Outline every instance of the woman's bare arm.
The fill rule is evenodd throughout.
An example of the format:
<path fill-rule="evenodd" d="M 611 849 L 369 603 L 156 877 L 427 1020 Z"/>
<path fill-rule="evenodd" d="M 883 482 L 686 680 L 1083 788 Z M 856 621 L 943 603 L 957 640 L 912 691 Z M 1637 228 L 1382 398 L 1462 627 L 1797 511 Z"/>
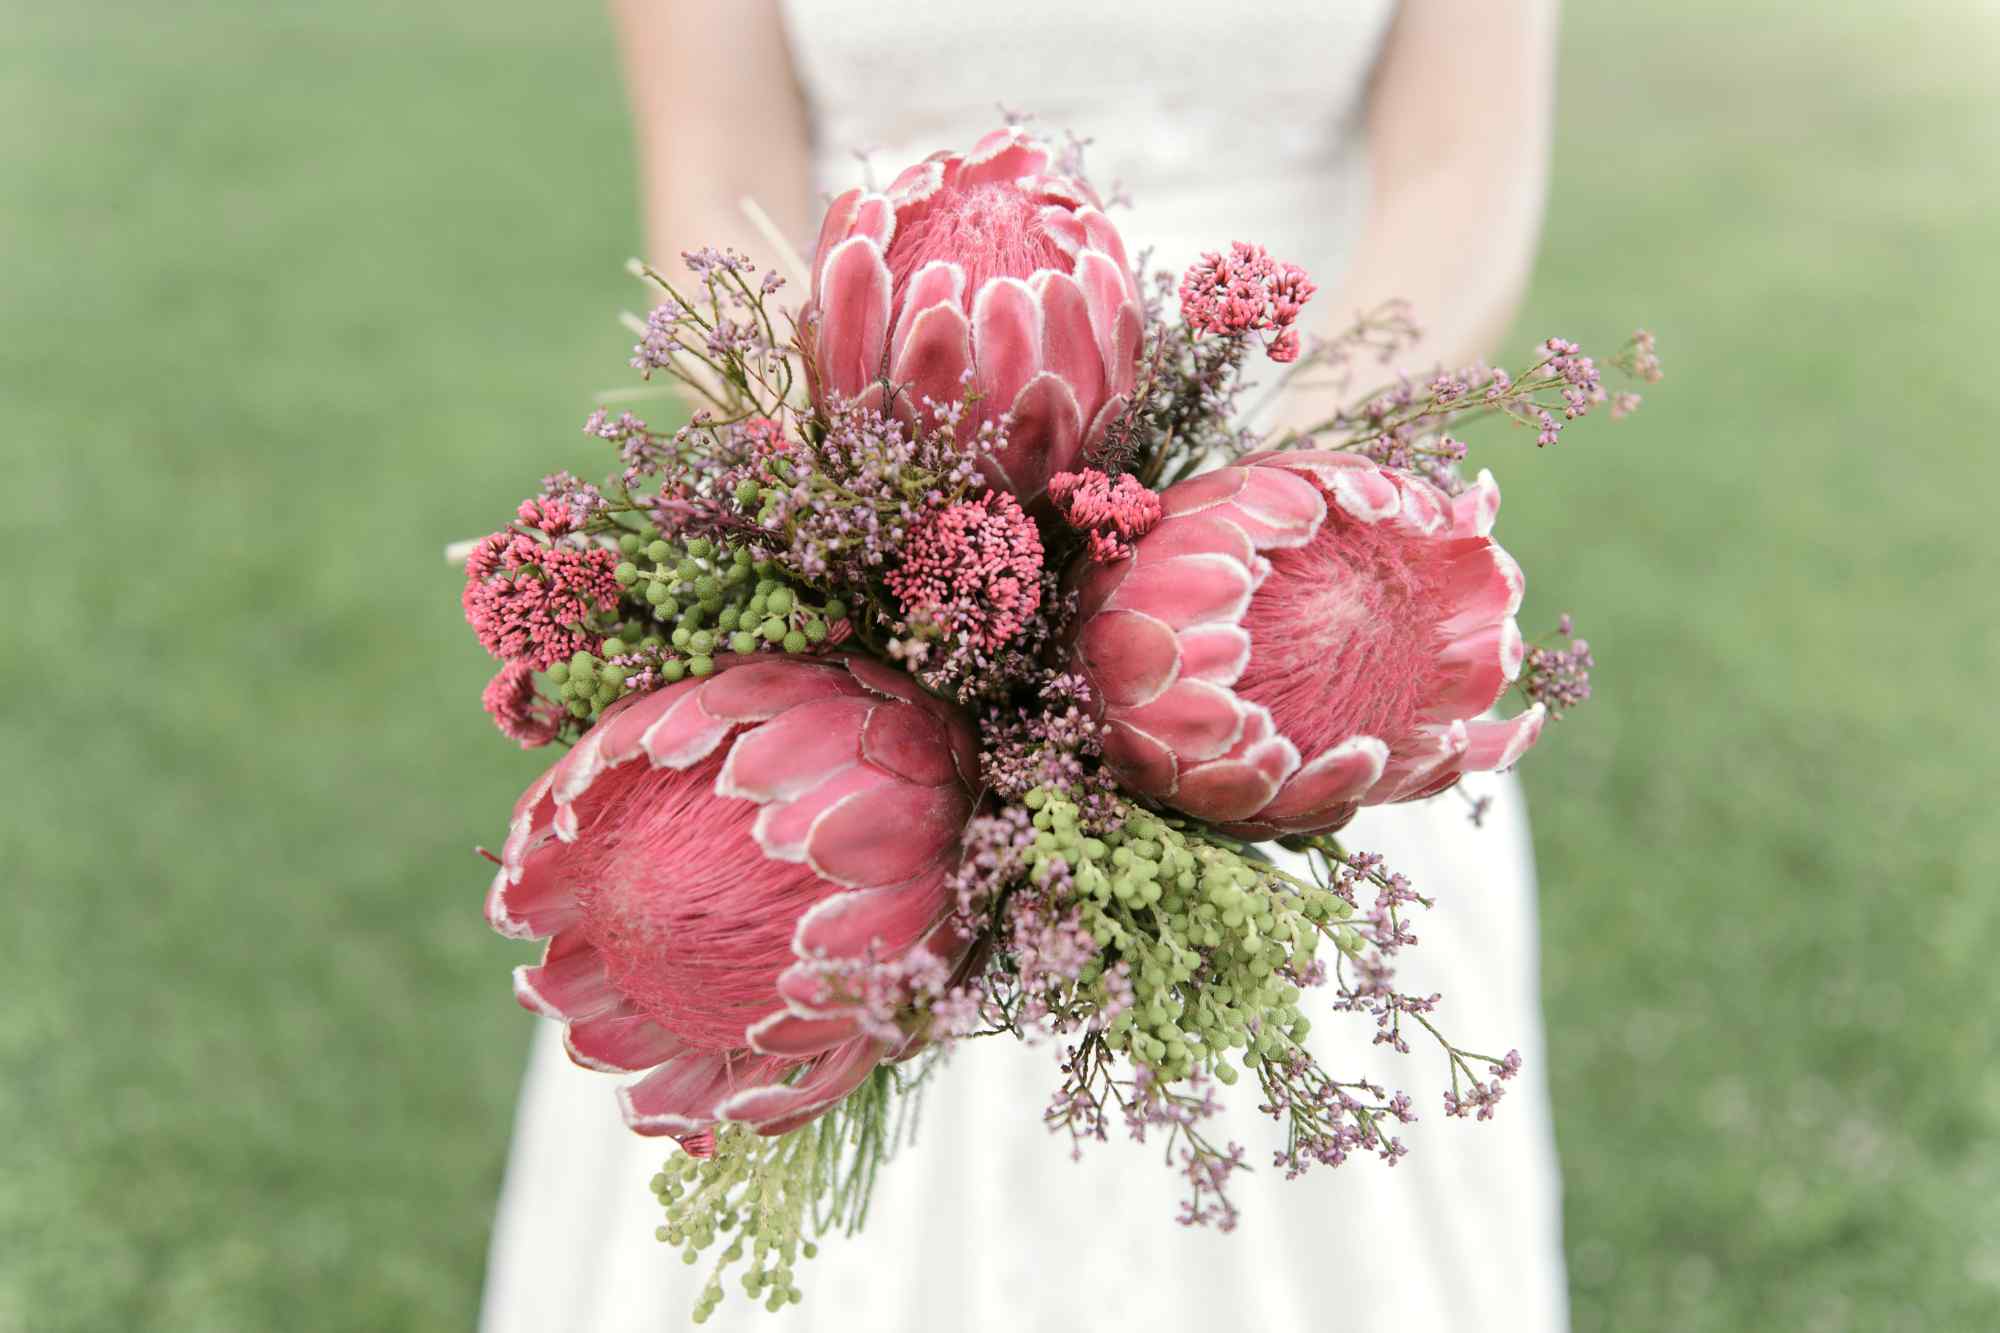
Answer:
<path fill-rule="evenodd" d="M 1528 281 L 1537 245 L 1546 191 L 1553 116 L 1556 0 L 1405 0 L 1385 44 L 1367 104 L 1371 194 L 1367 219 L 1345 275 L 1316 301 L 1317 330 L 1328 334 L 1348 325 L 1356 312 L 1407 297 L 1425 337 L 1392 364 L 1416 373 L 1439 363 L 1456 366 L 1491 353 L 1509 325 Z M 1284 407 L 1285 425 L 1325 418 L 1328 404 L 1302 386 Z"/>
<path fill-rule="evenodd" d="M 749 222 L 738 205 L 745 195 L 755 199 L 794 246 L 809 245 L 812 216 L 809 113 L 793 67 L 778 0 L 738 0 L 724 7 L 692 0 L 612 0 L 634 121 L 647 250 L 644 257 L 667 272 L 676 271 L 680 252 L 708 245 L 740 249 L 764 268 L 782 267 L 769 242 Z"/>

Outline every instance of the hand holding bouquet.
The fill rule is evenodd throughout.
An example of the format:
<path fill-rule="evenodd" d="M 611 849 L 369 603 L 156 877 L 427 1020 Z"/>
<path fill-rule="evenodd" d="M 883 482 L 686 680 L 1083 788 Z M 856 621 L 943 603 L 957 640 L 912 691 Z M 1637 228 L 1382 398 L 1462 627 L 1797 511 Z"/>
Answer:
<path fill-rule="evenodd" d="M 998 1034 L 1049 1042 L 1057 1058 L 1044 1122 L 1081 1144 L 1119 1127 L 1156 1139 L 1187 1183 L 1182 1222 L 1234 1224 L 1228 1185 L 1247 1153 L 1204 1132 L 1222 1089 L 1246 1081 L 1279 1128 L 1271 1163 L 1291 1175 L 1365 1153 L 1395 1161 L 1410 1097 L 1323 1070 L 1306 1048 L 1310 1009 L 1362 1015 L 1399 1052 L 1419 1030 L 1444 1052 L 1447 1114 L 1488 1117 L 1520 1059 L 1460 1049 L 1433 1022 L 1439 998 L 1400 993 L 1391 969 L 1423 897 L 1389 866 L 1335 837 L 1361 806 L 1438 796 L 1468 772 L 1511 767 L 1588 687 L 1587 646 L 1529 647 L 1515 624 L 1525 580 L 1492 535 L 1501 496 L 1490 471 L 1462 478 L 1461 422 L 1487 416 L 1525 425 L 1542 445 L 1609 397 L 1593 360 L 1556 338 L 1517 376 L 1484 365 L 1379 387 L 1311 431 L 1264 438 L 1241 428 L 1238 402 L 1255 363 L 1343 380 L 1414 334 L 1400 308 L 1369 312 L 1330 342 L 1301 334 L 1309 275 L 1240 242 L 1175 275 L 1140 276 L 1077 163 L 1015 128 L 908 168 L 883 192 L 850 191 L 828 209 L 803 307 L 784 309 L 781 280 L 731 253 L 689 253 L 683 277 L 643 269 L 660 290 L 632 364 L 685 385 L 702 406 L 673 433 L 599 411 L 586 428 L 618 450 L 618 467 L 600 487 L 559 473 L 470 554 L 463 606 L 482 643 L 503 663 L 484 700 L 500 729 L 522 745 L 570 749 L 517 803 L 487 904 L 495 929 L 548 945 L 515 979 L 521 1003 L 562 1023 L 578 1064 L 637 1077 L 617 1089 L 629 1126 L 681 1145 L 655 1183 L 671 1245 L 723 1251 L 696 1318 L 715 1307 L 727 1264 L 772 1308 L 800 1297 L 793 1266 L 826 1228 L 859 1225 L 870 1181 L 893 1147 L 899 1099 L 953 1042 Z M 1615 365 L 1657 379 L 1650 338 L 1638 334 Z M 1272 838 L 1306 854 L 1310 874 L 1282 870 L 1255 845 Z"/>

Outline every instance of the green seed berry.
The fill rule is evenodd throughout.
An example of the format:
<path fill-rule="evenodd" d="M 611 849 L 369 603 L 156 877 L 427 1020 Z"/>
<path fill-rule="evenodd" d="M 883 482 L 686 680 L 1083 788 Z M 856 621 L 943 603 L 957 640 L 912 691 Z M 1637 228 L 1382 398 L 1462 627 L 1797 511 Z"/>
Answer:
<path fill-rule="evenodd" d="M 757 502 L 760 494 L 760 488 L 754 480 L 745 479 L 737 484 L 735 491 L 735 497 L 739 505 L 747 507 Z"/>
<path fill-rule="evenodd" d="M 759 631 L 766 640 L 774 642 L 781 641 L 788 631 L 785 622 L 775 617 L 771 617 L 761 624 Z"/>
<path fill-rule="evenodd" d="M 620 536 L 618 543 L 619 550 L 624 555 L 629 557 L 637 554 L 642 544 L 636 533 L 625 533 Z"/>
<path fill-rule="evenodd" d="M 704 629 L 691 634 L 688 646 L 691 652 L 697 655 L 706 655 L 711 653 L 715 646 L 715 636 L 712 631 Z"/>
<path fill-rule="evenodd" d="M 712 540 L 706 537 L 695 537 L 687 542 L 687 549 L 690 555 L 699 558 L 707 558 L 714 552 L 714 545 Z"/>
<path fill-rule="evenodd" d="M 635 565 L 628 561 L 619 563 L 614 570 L 614 579 L 620 586 L 627 587 L 631 586 L 638 579 L 638 571 Z"/>
<path fill-rule="evenodd" d="M 689 668 L 692 674 L 698 677 L 704 677 L 712 673 L 714 669 L 714 664 L 711 657 L 704 655 L 696 655 L 690 659 Z"/>
<path fill-rule="evenodd" d="M 784 650 L 789 653 L 801 653 L 806 649 L 808 642 L 806 635 L 800 631 L 792 630 L 786 634 L 783 640 Z"/>
<path fill-rule="evenodd" d="M 846 618 L 848 611 L 846 604 L 839 598 L 832 598 L 826 603 L 825 614 L 831 620 L 838 620 Z"/>
<path fill-rule="evenodd" d="M 672 683 L 678 682 L 686 676 L 686 664 L 682 659 L 674 658 L 663 663 L 661 669 L 662 676 L 667 682 Z"/>
<path fill-rule="evenodd" d="M 811 643 L 818 643 L 824 641 L 827 636 L 828 630 L 825 622 L 817 617 L 813 617 L 805 622 L 804 631 L 805 636 Z"/>
<path fill-rule="evenodd" d="M 615 636 L 606 639 L 603 646 L 604 653 L 607 658 L 625 655 L 629 650 L 624 640 Z"/>
<path fill-rule="evenodd" d="M 671 554 L 671 547 L 664 540 L 655 540 L 646 549 L 646 553 L 649 559 L 657 565 L 665 563 Z"/>
<path fill-rule="evenodd" d="M 779 587 L 771 592 L 767 599 L 767 610 L 774 615 L 785 615 L 791 610 L 794 600 L 793 595 L 787 588 Z"/>
<path fill-rule="evenodd" d="M 569 673 L 568 662 L 558 661 L 549 666 L 547 674 L 554 683 L 560 685 L 566 681 Z"/>

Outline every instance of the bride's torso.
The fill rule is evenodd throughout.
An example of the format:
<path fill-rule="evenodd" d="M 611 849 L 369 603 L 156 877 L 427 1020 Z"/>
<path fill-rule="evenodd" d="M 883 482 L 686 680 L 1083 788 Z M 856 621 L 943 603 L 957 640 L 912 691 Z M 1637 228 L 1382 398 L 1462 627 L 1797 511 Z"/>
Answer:
<path fill-rule="evenodd" d="M 1153 0 L 1143 5 L 1024 0 L 1004 5 L 962 0 L 891 6 L 872 0 L 789 0 L 786 16 L 795 61 L 813 116 L 816 186 L 830 192 L 865 180 L 856 152 L 866 152 L 877 184 L 935 149 L 965 147 L 1000 121 L 1002 106 L 1030 114 L 1044 134 L 1071 132 L 1092 140 L 1087 165 L 1101 193 L 1122 187 L 1135 206 L 1119 223 L 1133 252 L 1152 247 L 1157 265 L 1176 270 L 1198 254 L 1237 239 L 1255 241 L 1329 281 L 1337 276 L 1361 216 L 1366 179 L 1362 114 L 1368 79 L 1394 6 L 1391 0 L 1307 0 L 1220 8 L 1187 0 Z"/>

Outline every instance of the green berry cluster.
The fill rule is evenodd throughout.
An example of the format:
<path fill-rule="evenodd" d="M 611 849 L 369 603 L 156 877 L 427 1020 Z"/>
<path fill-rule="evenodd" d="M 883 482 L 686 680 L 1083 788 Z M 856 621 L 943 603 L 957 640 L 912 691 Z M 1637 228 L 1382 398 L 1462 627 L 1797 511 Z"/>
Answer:
<path fill-rule="evenodd" d="M 615 636 L 606 640 L 602 656 L 580 650 L 566 661 L 558 661 L 549 668 L 547 675 L 557 690 L 558 698 L 574 719 L 586 724 L 627 691 L 627 670 L 606 660 L 611 657 L 623 655 L 625 644 Z"/>
<path fill-rule="evenodd" d="M 808 1130 L 769 1140 L 740 1127 L 728 1126 L 716 1133 L 714 1156 L 704 1159 L 677 1154 L 650 1183 L 668 1219 L 655 1233 L 661 1242 L 681 1248 L 683 1261 L 691 1265 L 725 1233 L 732 1233 L 694 1307 L 693 1322 L 704 1323 L 723 1298 L 722 1273 L 728 1266 L 750 1259 L 742 1280 L 744 1292 L 773 1312 L 802 1298 L 793 1280 L 793 1264 L 802 1256 L 812 1258 L 817 1249 L 801 1237 L 811 1199 L 815 1135 Z"/>
<path fill-rule="evenodd" d="M 683 1260 L 690 1265 L 726 1235 L 727 1240 L 693 1308 L 693 1322 L 704 1323 L 723 1298 L 722 1276 L 729 1267 L 748 1260 L 741 1281 L 743 1291 L 773 1313 L 803 1298 L 794 1278 L 794 1265 L 817 1256 L 817 1245 L 805 1233 L 841 1224 L 852 1235 L 865 1217 L 872 1184 L 894 1138 L 890 1124 L 902 1089 L 893 1071 L 880 1067 L 852 1094 L 819 1119 L 781 1136 L 765 1137 L 737 1124 L 718 1127 L 710 1157 L 675 1154 L 650 1184 L 667 1217 L 655 1238 L 680 1249 Z"/>
<path fill-rule="evenodd" d="M 1346 923 L 1354 909 L 1335 892 L 1290 876 L 1184 820 L 1132 808 L 1117 831 L 1092 836 L 1080 824 L 1078 806 L 1053 790 L 1041 787 L 1023 797 L 1038 833 L 1025 855 L 1031 878 L 1045 884 L 1057 857 L 1069 866 L 1082 923 L 1098 945 L 1100 955 L 1079 973 L 1075 995 L 1063 1006 L 1081 1014 L 1104 1012 L 1113 1002 L 1105 971 L 1121 962 L 1127 966 L 1134 1000 L 1103 1031 L 1106 1043 L 1170 1083 L 1201 1070 L 1228 1084 L 1237 1078 L 1224 1053 L 1236 1049 L 1246 1070 L 1303 1042 L 1310 1024 L 1297 1007 L 1301 990 L 1285 977 L 1306 972 L 1324 935 L 1350 954 L 1361 949 L 1361 937 Z"/>
<path fill-rule="evenodd" d="M 836 598 L 818 602 L 810 592 L 787 581 L 773 562 L 758 558 L 750 548 L 698 537 L 672 543 L 648 531 L 624 534 L 618 541 L 622 559 L 614 572 L 641 643 L 658 638 L 663 655 L 662 676 L 669 682 L 710 674 L 720 653 L 751 654 L 767 646 L 798 654 L 826 641 L 832 624 L 846 615 L 846 606 Z"/>

